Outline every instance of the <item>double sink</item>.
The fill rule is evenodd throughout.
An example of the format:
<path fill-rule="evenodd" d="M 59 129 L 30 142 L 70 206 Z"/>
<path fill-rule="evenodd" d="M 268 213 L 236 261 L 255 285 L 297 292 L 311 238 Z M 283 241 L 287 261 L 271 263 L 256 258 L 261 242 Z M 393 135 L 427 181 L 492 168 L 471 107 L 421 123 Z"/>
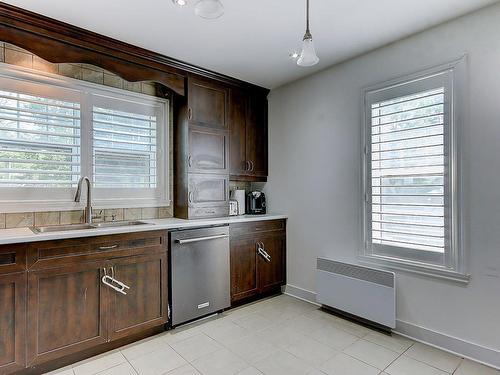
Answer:
<path fill-rule="evenodd" d="M 96 223 L 92 222 L 93 217 L 92 214 L 92 185 L 90 179 L 86 176 L 82 176 L 78 182 L 77 189 L 74 200 L 76 202 L 80 202 L 84 182 L 87 184 L 87 204 L 84 212 L 84 216 L 86 223 L 80 224 L 75 224 L 52 226 L 38 226 L 29 228 L 36 234 L 55 232 L 80 230 L 101 229 L 107 228 L 128 226 L 147 225 L 148 223 L 141 221 L 120 221 L 102 222 Z"/>
<path fill-rule="evenodd" d="M 116 227 L 144 225 L 151 224 L 146 222 L 140 221 L 118 221 L 114 222 L 104 222 L 88 224 L 75 224 L 52 226 L 45 226 L 31 227 L 30 229 L 36 234 L 44 233 L 65 231 L 80 230 L 99 229 Z"/>

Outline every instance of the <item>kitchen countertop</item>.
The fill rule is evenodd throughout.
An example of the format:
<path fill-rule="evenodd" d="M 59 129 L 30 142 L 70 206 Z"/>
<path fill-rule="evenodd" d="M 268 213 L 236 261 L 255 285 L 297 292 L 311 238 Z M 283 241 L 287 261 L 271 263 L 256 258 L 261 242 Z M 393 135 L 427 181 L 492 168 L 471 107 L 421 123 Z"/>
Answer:
<path fill-rule="evenodd" d="M 63 239 L 74 238 L 89 237 L 101 235 L 117 234 L 133 232 L 139 232 L 155 230 L 165 230 L 185 228 L 194 228 L 206 226 L 267 220 L 286 219 L 287 215 L 273 214 L 268 214 L 264 215 L 247 215 L 218 218 L 189 220 L 174 218 L 143 220 L 139 220 L 149 224 L 143 225 L 102 228 L 41 233 L 37 234 L 33 233 L 30 228 L 26 227 L 22 228 L 4 229 L 0 230 L 0 244 L 9 244 Z"/>

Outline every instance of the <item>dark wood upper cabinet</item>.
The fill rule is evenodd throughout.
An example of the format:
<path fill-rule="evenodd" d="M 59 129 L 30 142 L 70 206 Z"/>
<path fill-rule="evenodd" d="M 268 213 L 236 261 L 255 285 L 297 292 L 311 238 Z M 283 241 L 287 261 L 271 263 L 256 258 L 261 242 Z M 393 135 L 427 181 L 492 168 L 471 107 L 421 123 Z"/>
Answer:
<path fill-rule="evenodd" d="M 202 126 L 207 126 L 222 129 L 227 129 L 228 90 L 226 86 L 217 83 L 213 81 L 195 78 L 191 76 L 188 80 L 188 118 L 190 123 Z"/>
<path fill-rule="evenodd" d="M 268 130 L 267 107 L 268 105 L 266 96 L 256 94 L 252 94 L 248 98 L 247 120 L 246 127 L 246 157 L 250 164 L 250 169 L 247 174 L 254 177 L 258 180 L 267 178 L 268 174 Z"/>
<path fill-rule="evenodd" d="M 162 254 L 128 257 L 112 261 L 113 272 L 114 278 L 127 285 L 130 289 L 125 290 L 126 295 L 110 290 L 110 314 L 109 341 L 132 335 L 150 328 L 166 323 L 168 319 L 167 302 L 167 254 Z"/>
<path fill-rule="evenodd" d="M 108 291 L 101 282 L 105 262 L 84 262 L 56 268 L 50 268 L 28 272 L 28 366 L 34 365 L 58 358 L 90 348 L 107 341 L 107 320 L 106 295 Z"/>
<path fill-rule="evenodd" d="M 187 98 L 177 98 L 174 102 L 174 118 L 175 158 L 174 173 L 175 177 L 174 190 L 174 216 L 187 219 L 194 218 L 227 216 L 229 212 L 229 142 L 228 119 L 229 87 L 223 84 L 190 75 L 188 82 Z"/>
<path fill-rule="evenodd" d="M 26 273 L 21 273 L 0 275 L 0 374 L 6 374 L 21 370 L 25 367 L 26 359 L 25 353 L 26 317 Z"/>
<path fill-rule="evenodd" d="M 246 153 L 246 134 L 247 112 L 247 105 L 248 99 L 245 91 L 235 89 L 231 89 L 230 94 L 229 139 L 230 137 L 230 176 L 240 176 L 245 175 L 249 169 Z"/>
<path fill-rule="evenodd" d="M 229 169 L 228 162 L 228 147 L 229 143 L 227 131 L 195 126 L 190 126 L 189 133 L 189 147 L 188 164 L 189 172 L 196 173 L 210 173 L 227 174 Z"/>
<path fill-rule="evenodd" d="M 229 127 L 230 141 L 230 175 L 232 180 L 259 181 L 266 181 L 268 173 L 268 142 L 267 133 L 268 129 L 267 116 L 267 99 L 265 94 L 258 92 L 253 92 L 236 88 L 231 90 L 230 95 Z"/>

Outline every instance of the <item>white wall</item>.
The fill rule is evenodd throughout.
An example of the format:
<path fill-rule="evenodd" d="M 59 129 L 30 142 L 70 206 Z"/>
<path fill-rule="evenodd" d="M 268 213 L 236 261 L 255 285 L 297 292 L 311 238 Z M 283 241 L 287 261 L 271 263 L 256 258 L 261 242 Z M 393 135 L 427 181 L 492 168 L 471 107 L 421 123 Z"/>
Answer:
<path fill-rule="evenodd" d="M 500 367 L 500 3 L 390 45 L 272 91 L 270 95 L 270 178 L 264 189 L 268 195 L 270 211 L 288 213 L 288 284 L 310 291 L 315 292 L 315 260 L 318 255 L 355 262 L 360 232 L 360 162 L 361 92 L 363 87 L 450 61 L 468 53 L 469 97 L 469 118 L 464 129 L 465 161 L 464 169 L 468 243 L 471 280 L 467 286 L 408 273 L 397 273 L 397 310 L 398 328 L 419 338 Z"/>

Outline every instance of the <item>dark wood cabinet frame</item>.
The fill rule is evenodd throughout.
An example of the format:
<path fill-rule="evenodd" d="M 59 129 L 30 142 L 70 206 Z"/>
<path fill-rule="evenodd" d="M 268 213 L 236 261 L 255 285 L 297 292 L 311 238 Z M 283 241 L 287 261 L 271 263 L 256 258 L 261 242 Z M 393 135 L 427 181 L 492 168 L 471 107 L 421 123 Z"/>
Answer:
<path fill-rule="evenodd" d="M 85 63 L 97 66 L 116 74 L 125 80 L 133 82 L 142 81 L 153 81 L 163 85 L 176 94 L 182 96 L 186 94 L 186 79 L 188 74 L 193 74 L 232 85 L 253 89 L 267 94 L 269 90 L 193 65 L 83 29 L 51 18 L 4 3 L 0 1 L 0 41 L 7 42 L 27 50 L 52 63 Z"/>

